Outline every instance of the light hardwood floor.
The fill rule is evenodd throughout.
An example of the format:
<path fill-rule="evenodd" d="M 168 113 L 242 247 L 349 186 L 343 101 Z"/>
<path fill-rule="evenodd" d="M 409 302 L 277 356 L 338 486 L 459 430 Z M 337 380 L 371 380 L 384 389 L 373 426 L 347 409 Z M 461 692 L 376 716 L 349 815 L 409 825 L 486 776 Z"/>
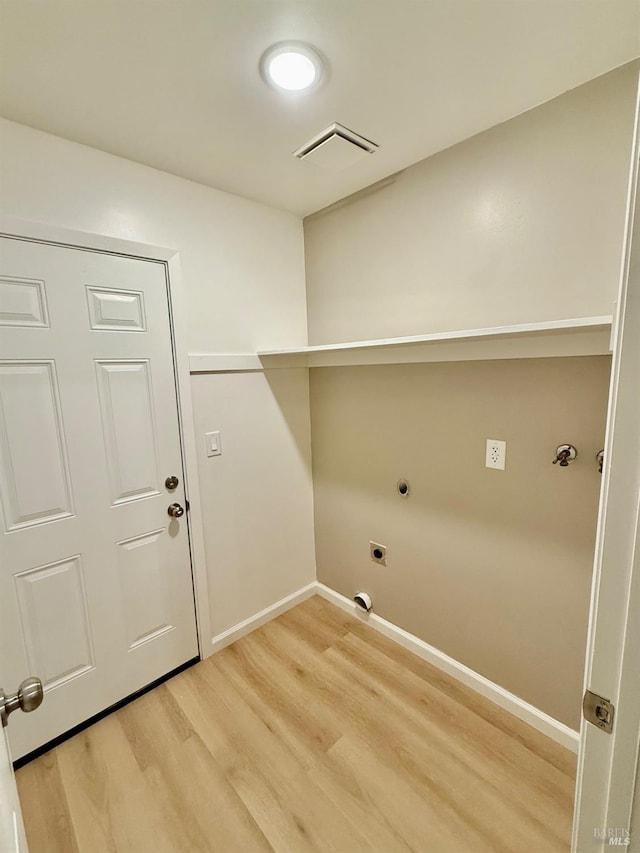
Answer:
<path fill-rule="evenodd" d="M 305 853 L 311 851 L 406 853 L 551 853 L 569 850 L 576 757 L 518 720 L 316 596 L 124 708 L 18 771 L 17 777 L 31 853 L 168 853 L 194 851 Z"/>

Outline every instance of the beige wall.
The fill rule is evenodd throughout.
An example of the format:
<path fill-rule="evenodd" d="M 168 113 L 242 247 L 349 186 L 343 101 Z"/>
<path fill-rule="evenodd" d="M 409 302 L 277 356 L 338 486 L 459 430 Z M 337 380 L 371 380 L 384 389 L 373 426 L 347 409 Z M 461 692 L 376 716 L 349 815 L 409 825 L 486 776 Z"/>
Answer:
<path fill-rule="evenodd" d="M 316 344 L 606 314 L 611 314 L 618 283 L 638 67 L 629 65 L 597 79 L 527 113 L 408 168 L 390 184 L 334 210 L 305 219 L 305 244 L 310 344 Z"/>
<path fill-rule="evenodd" d="M 588 357 L 485 362 L 312 369 L 311 374 L 312 440 L 318 579 L 350 598 L 360 588 L 372 593 L 375 611 L 568 725 L 578 728 L 589 597 L 600 477 L 593 457 L 603 445 L 610 357 Z M 507 440 L 507 466 L 504 473 L 484 467 L 486 438 Z M 551 464 L 557 444 L 573 442 L 580 452 L 577 461 L 565 470 Z M 388 546 L 388 563 L 385 568 L 369 560 L 369 540 Z M 402 476 L 411 482 L 411 496 L 405 500 L 396 495 L 395 483 Z"/>
<path fill-rule="evenodd" d="M 361 586 L 373 593 L 377 612 L 567 724 L 578 727 L 599 481 L 593 457 L 604 443 L 609 357 L 311 369 L 312 439 L 318 577 L 349 597 Z M 388 183 L 304 220 L 309 344 L 315 344 L 611 314 L 618 287 L 638 66 L 632 63 L 409 168 Z M 507 470 L 503 473 L 484 468 L 486 438 L 507 439 Z M 578 445 L 580 459 L 566 471 L 550 464 L 555 447 L 566 440 Z M 384 569 L 368 559 L 370 538 L 389 546 L 389 565 Z M 414 492 L 403 502 L 393 490 L 398 477 L 408 477 Z"/>

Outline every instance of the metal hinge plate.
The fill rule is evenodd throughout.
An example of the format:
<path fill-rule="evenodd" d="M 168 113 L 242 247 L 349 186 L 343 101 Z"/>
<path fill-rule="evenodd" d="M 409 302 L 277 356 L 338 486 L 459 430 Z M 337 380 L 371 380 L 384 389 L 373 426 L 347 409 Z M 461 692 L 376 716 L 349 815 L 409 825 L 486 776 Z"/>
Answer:
<path fill-rule="evenodd" d="M 588 690 L 586 690 L 583 700 L 583 715 L 586 721 L 592 724 L 601 730 L 610 734 L 612 731 L 615 712 L 615 707 L 610 701 Z"/>

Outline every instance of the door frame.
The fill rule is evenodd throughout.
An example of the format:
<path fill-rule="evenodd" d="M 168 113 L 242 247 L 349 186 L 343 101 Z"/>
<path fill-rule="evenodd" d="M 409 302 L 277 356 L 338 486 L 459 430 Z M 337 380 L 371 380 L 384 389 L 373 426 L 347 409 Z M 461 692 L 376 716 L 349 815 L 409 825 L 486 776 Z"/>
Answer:
<path fill-rule="evenodd" d="M 613 357 L 605 448 L 605 463 L 599 510 L 586 655 L 584 687 L 613 702 L 615 709 L 612 734 L 607 734 L 582 718 L 581 724 L 572 845 L 573 853 L 602 851 L 617 842 L 626 849 L 640 851 L 640 838 L 626 835 L 631 830 L 640 831 L 640 826 L 632 826 L 640 734 L 640 694 L 637 688 L 637 673 L 640 666 L 640 402 L 637 367 L 640 356 L 640 170 L 640 86 L 637 91 L 634 131 L 631 153 L 625 230 L 617 310 L 614 320 Z"/>
<path fill-rule="evenodd" d="M 211 641 L 212 634 L 207 572 L 200 498 L 200 492 L 187 341 L 186 294 L 182 279 L 179 254 L 177 250 L 134 241 L 7 216 L 0 214 L 0 236 L 65 247 L 158 262 L 164 264 L 168 302 L 172 352 L 178 409 L 178 420 L 183 464 L 185 497 L 189 508 L 187 518 L 198 644 L 201 660 L 213 653 Z"/>

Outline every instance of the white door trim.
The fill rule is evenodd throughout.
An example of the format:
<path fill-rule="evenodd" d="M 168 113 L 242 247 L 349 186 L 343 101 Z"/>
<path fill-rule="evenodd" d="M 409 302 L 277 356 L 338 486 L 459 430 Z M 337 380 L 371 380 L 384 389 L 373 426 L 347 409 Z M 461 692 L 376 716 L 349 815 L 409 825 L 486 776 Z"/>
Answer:
<path fill-rule="evenodd" d="M 15 780 L 8 740 L 6 736 L 6 729 L 1 729 L 0 734 L 0 849 L 9 853 L 28 853 L 28 849 L 19 798 Z"/>
<path fill-rule="evenodd" d="M 185 475 L 185 492 L 190 508 L 188 519 L 199 648 L 203 659 L 212 653 L 211 639 L 212 635 L 201 508 L 187 341 L 186 300 L 181 275 L 178 250 L 98 234 L 0 215 L 0 235 L 53 244 L 108 253 L 161 262 L 165 263 L 168 286 L 170 317 L 172 331 L 178 402 L 180 435 L 182 444 Z"/>

